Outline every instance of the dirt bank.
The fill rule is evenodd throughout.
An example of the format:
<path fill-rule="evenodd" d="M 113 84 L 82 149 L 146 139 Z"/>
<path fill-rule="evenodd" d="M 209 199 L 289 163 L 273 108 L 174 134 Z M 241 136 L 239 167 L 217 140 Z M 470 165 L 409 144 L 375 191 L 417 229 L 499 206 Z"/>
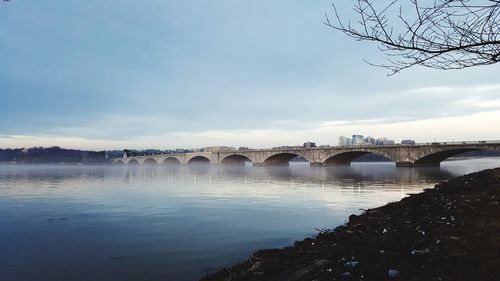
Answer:
<path fill-rule="evenodd" d="M 368 210 L 359 216 L 351 215 L 347 224 L 321 233 L 315 238 L 296 242 L 294 246 L 281 249 L 262 250 L 255 253 L 246 261 L 203 278 L 202 281 L 221 280 L 309 280 L 478 280 L 500 280 L 500 168 L 466 175 L 437 185 L 433 188 L 379 208 Z"/>

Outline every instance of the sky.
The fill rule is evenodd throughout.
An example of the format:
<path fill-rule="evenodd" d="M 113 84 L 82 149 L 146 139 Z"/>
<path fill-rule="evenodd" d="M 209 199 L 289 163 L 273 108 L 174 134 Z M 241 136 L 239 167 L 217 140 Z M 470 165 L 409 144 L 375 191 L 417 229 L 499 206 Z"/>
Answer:
<path fill-rule="evenodd" d="M 0 1 L 0 148 L 7 148 L 55 145 L 70 148 L 93 149 L 196 148 L 216 145 L 245 146 L 256 148 L 301 144 L 307 141 L 335 145 L 339 136 L 357 134 L 388 138 L 396 140 L 413 139 L 418 142 L 464 140 L 500 140 L 500 65 L 445 71 L 415 67 L 389 77 L 386 70 L 368 65 L 363 59 L 377 63 L 386 60 L 374 44 L 355 41 L 325 25 L 325 13 L 332 15 L 331 0 L 255 0 L 251 1 L 223 0 L 201 1 L 121 0 L 51 1 L 29 0 Z M 341 17 L 348 19 L 354 16 L 349 1 L 337 1 Z"/>

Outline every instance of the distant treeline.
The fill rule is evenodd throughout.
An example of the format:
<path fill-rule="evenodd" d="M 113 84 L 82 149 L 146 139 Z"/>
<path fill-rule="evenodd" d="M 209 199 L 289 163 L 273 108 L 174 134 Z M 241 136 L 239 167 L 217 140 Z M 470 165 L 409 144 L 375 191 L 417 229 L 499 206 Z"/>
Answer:
<path fill-rule="evenodd" d="M 69 149 L 65 149 L 58 147 L 51 147 L 47 148 L 39 147 L 32 147 L 34 148 L 6 149 L 0 149 L 0 162 L 23 163 L 105 163 L 109 161 L 108 156 L 106 151 L 86 151 Z"/>
<path fill-rule="evenodd" d="M 158 150 L 154 149 L 138 150 L 131 150 L 127 149 L 123 150 L 99 151 L 90 151 L 70 149 L 66 149 L 55 146 L 46 148 L 42 147 L 10 149 L 0 149 L 0 162 L 19 163 L 107 163 L 113 158 L 121 158 L 125 154 L 129 156 L 136 156 L 162 154 L 182 153 L 191 152 L 193 151 L 183 149 L 171 150 Z"/>
<path fill-rule="evenodd" d="M 121 158 L 125 154 L 129 156 L 136 156 L 162 154 L 182 153 L 191 152 L 193 151 L 183 149 L 169 150 L 158 150 L 154 149 L 138 150 L 131 150 L 127 149 L 123 150 L 99 151 L 90 151 L 70 149 L 66 149 L 55 146 L 46 148 L 42 147 L 10 149 L 0 149 L 0 162 L 19 163 L 103 163 L 108 163 L 113 158 Z"/>

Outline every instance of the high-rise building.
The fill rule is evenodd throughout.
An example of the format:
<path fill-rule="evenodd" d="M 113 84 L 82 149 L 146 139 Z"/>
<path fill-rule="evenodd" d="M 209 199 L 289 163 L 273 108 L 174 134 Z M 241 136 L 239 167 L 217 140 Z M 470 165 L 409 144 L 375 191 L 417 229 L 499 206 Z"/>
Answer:
<path fill-rule="evenodd" d="M 367 136 L 364 140 L 366 144 L 374 145 L 376 141 L 375 138 L 371 137 L 372 136 Z"/>
<path fill-rule="evenodd" d="M 350 146 L 352 145 L 352 141 L 351 139 L 344 136 L 341 136 L 338 138 L 339 142 L 339 146 Z"/>
<path fill-rule="evenodd" d="M 364 144 L 364 139 L 363 135 L 352 135 L 352 145 L 360 145 Z"/>
<path fill-rule="evenodd" d="M 370 136 L 365 137 L 362 135 L 352 135 L 352 139 L 344 136 L 341 136 L 337 139 L 339 140 L 338 145 L 341 146 L 357 146 L 376 145 L 380 146 L 387 145 L 394 145 L 396 144 L 394 140 L 391 140 L 386 137 L 382 137 L 376 139 Z M 411 144 L 412 140 L 406 140 L 403 142 L 408 142 L 408 144 Z"/>
<path fill-rule="evenodd" d="M 379 146 L 386 145 L 395 145 L 395 141 L 393 140 L 388 139 L 385 137 L 381 137 L 383 138 L 378 138 L 375 143 L 377 145 L 381 145 Z"/>
<path fill-rule="evenodd" d="M 387 138 L 383 137 L 381 138 L 376 139 L 376 140 L 375 144 L 378 145 L 384 145 L 385 142 L 387 142 Z"/>

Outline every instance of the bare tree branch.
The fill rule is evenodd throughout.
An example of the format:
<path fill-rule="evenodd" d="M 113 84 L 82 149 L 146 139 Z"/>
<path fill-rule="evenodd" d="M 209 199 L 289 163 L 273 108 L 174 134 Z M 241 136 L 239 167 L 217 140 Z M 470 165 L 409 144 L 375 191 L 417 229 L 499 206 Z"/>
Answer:
<path fill-rule="evenodd" d="M 352 25 L 350 21 L 345 22 L 341 17 L 336 5 L 332 4 L 335 22 L 332 22 L 327 13 L 325 25 L 342 32 L 350 37 L 360 41 L 369 41 L 379 43 L 379 49 L 388 56 L 388 64 L 368 64 L 387 68 L 392 75 L 410 67 L 417 65 L 438 69 L 460 69 L 474 66 L 495 64 L 500 61 L 500 0 L 392 0 L 383 4 L 369 0 L 358 0 L 353 9 L 358 16 L 357 25 Z"/>

